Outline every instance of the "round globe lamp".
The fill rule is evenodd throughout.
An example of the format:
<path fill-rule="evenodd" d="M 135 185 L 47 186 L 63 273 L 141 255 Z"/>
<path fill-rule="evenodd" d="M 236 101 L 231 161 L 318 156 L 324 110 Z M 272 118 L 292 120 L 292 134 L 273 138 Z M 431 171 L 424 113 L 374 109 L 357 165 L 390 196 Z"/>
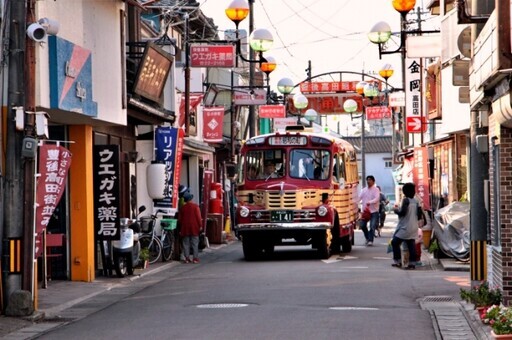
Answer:
<path fill-rule="evenodd" d="M 280 93 L 284 95 L 287 95 L 291 93 L 295 87 L 293 81 L 289 78 L 283 78 L 279 80 L 277 84 L 277 88 Z"/>
<path fill-rule="evenodd" d="M 309 109 L 305 111 L 304 116 L 309 123 L 310 121 L 310 127 L 312 124 L 312 122 L 316 120 L 318 116 L 318 113 L 313 109 Z"/>
<path fill-rule="evenodd" d="M 379 44 L 383 44 L 387 42 L 390 38 L 392 34 L 391 29 L 391 27 L 386 22 L 382 21 L 377 23 L 373 26 L 368 34 L 368 38 L 372 43 Z"/>
<path fill-rule="evenodd" d="M 406 15 L 409 12 L 414 8 L 416 4 L 416 0 L 392 0 L 392 4 L 395 10 L 402 14 L 402 15 Z"/>
<path fill-rule="evenodd" d="M 344 101 L 343 106 L 344 111 L 348 113 L 353 113 L 357 111 L 358 107 L 358 105 L 356 101 L 352 99 L 348 99 Z"/>
<path fill-rule="evenodd" d="M 356 92 L 360 95 L 364 95 L 364 89 L 365 87 L 368 83 L 365 81 L 361 81 L 356 84 Z"/>
<path fill-rule="evenodd" d="M 364 96 L 371 99 L 377 97 L 379 93 L 379 91 L 376 85 L 372 83 L 367 83 L 364 87 Z"/>
<path fill-rule="evenodd" d="M 235 23 L 237 29 L 240 22 L 242 21 L 248 16 L 249 12 L 249 6 L 247 1 L 245 0 L 233 0 L 230 4 L 225 10 L 225 13 L 228 18 Z"/>
<path fill-rule="evenodd" d="M 262 28 L 260 28 L 255 30 L 250 34 L 249 39 L 249 44 L 252 49 L 257 52 L 264 52 L 268 50 L 272 47 L 273 43 L 273 36 L 269 30 Z"/>
<path fill-rule="evenodd" d="M 393 74 L 394 72 L 394 70 L 391 64 L 385 64 L 379 71 L 379 75 L 387 81 Z"/>
<path fill-rule="evenodd" d="M 266 74 L 267 76 L 276 69 L 277 64 L 276 63 L 275 58 L 274 58 L 271 56 L 266 56 L 265 55 L 264 60 L 260 65 L 260 70 Z"/>
<path fill-rule="evenodd" d="M 305 109 L 308 105 L 308 101 L 307 97 L 302 94 L 298 94 L 293 97 L 293 102 L 294 106 L 298 111 L 298 115 L 297 122 L 300 126 L 301 110 Z"/>

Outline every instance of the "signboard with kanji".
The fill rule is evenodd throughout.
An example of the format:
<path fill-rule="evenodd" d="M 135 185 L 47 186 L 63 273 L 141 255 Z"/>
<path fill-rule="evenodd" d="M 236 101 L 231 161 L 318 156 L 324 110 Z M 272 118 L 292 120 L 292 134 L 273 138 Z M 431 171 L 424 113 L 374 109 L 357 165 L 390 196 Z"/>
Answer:
<path fill-rule="evenodd" d="M 389 107 L 385 106 L 369 106 L 371 107 L 366 107 L 366 119 L 369 120 L 374 120 L 387 118 L 391 118 L 391 111 Z"/>
<path fill-rule="evenodd" d="M 283 105 L 261 105 L 259 108 L 259 117 L 262 118 L 283 118 L 286 116 L 285 111 L 285 106 Z"/>
<path fill-rule="evenodd" d="M 231 44 L 227 45 L 213 45 L 195 44 L 190 45 L 190 61 L 191 67 L 228 67 L 230 68 L 235 66 L 235 58 L 236 58 L 234 45 Z"/>
<path fill-rule="evenodd" d="M 350 81 L 328 82 L 304 82 L 299 85 L 301 93 L 328 93 L 351 92 L 355 92 L 357 84 L 361 81 L 357 80 L 355 81 Z M 381 90 L 381 82 L 376 80 L 367 80 L 366 82 L 375 84 Z"/>

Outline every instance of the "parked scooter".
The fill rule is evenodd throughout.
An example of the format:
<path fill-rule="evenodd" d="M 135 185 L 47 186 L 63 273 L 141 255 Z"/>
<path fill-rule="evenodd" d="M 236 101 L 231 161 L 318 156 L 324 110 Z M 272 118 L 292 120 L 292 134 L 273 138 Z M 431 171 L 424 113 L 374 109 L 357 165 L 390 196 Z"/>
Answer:
<path fill-rule="evenodd" d="M 113 260 L 115 272 L 119 278 L 123 278 L 126 275 L 133 275 L 134 269 L 139 263 L 140 259 L 139 257 L 140 251 L 140 243 L 138 242 L 140 230 L 140 225 L 138 221 L 139 215 L 146 210 L 145 206 L 140 206 L 135 220 L 127 218 L 121 218 L 120 221 L 121 230 L 120 241 L 112 241 L 113 249 Z"/>

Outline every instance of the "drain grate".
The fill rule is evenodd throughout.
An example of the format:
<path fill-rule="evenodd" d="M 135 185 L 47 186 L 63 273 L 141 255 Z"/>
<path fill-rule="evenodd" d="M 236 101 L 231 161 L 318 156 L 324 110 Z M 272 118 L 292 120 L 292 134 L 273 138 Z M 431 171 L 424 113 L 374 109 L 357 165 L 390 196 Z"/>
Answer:
<path fill-rule="evenodd" d="M 215 304 L 202 304 L 195 306 L 198 308 L 209 309 L 213 309 L 232 308 L 239 308 L 248 307 L 249 305 L 250 304 L 238 303 L 219 303 Z"/>
<path fill-rule="evenodd" d="M 428 303 L 447 302 L 454 302 L 453 297 L 449 296 L 425 296 L 421 301 L 421 302 Z"/>

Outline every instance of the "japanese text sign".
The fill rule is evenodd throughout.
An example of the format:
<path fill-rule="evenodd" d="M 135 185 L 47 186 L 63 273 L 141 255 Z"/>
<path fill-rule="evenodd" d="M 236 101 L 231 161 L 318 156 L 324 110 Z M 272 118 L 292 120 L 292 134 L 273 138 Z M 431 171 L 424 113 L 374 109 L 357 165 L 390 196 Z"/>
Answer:
<path fill-rule="evenodd" d="M 120 199 L 120 188 L 119 184 L 120 178 L 120 151 L 118 145 L 95 145 L 93 157 L 94 161 L 94 191 L 95 211 L 94 215 L 95 221 L 95 229 L 96 235 L 99 240 L 120 240 Z"/>
<path fill-rule="evenodd" d="M 165 163 L 166 167 L 165 189 L 164 192 L 165 198 L 153 201 L 155 208 L 177 208 L 178 196 L 178 192 L 173 188 L 178 188 L 179 184 L 183 148 L 184 132 L 182 129 L 170 127 L 158 127 L 155 132 L 155 160 L 160 163 Z"/>
<path fill-rule="evenodd" d="M 52 216 L 54 211 L 60 200 L 64 191 L 66 183 L 68 171 L 71 164 L 71 153 L 64 147 L 57 145 L 42 144 L 39 150 L 39 172 L 40 176 L 37 183 L 36 192 L 36 201 L 37 205 L 36 212 L 36 233 L 39 234 L 46 228 Z"/>
<path fill-rule="evenodd" d="M 261 105 L 259 108 L 259 117 L 262 118 L 285 118 L 286 114 L 285 113 L 285 106 L 283 105 Z"/>
<path fill-rule="evenodd" d="M 203 113 L 203 123 L 204 121 L 203 130 L 203 137 L 204 141 L 209 142 L 216 142 L 214 143 L 222 142 L 223 138 L 223 129 L 224 107 L 222 106 L 220 107 L 212 107 L 204 108 Z"/>
<path fill-rule="evenodd" d="M 208 45 L 194 44 L 190 46 L 190 59 L 191 67 L 226 67 L 230 68 L 235 66 L 235 54 L 234 45 Z"/>

